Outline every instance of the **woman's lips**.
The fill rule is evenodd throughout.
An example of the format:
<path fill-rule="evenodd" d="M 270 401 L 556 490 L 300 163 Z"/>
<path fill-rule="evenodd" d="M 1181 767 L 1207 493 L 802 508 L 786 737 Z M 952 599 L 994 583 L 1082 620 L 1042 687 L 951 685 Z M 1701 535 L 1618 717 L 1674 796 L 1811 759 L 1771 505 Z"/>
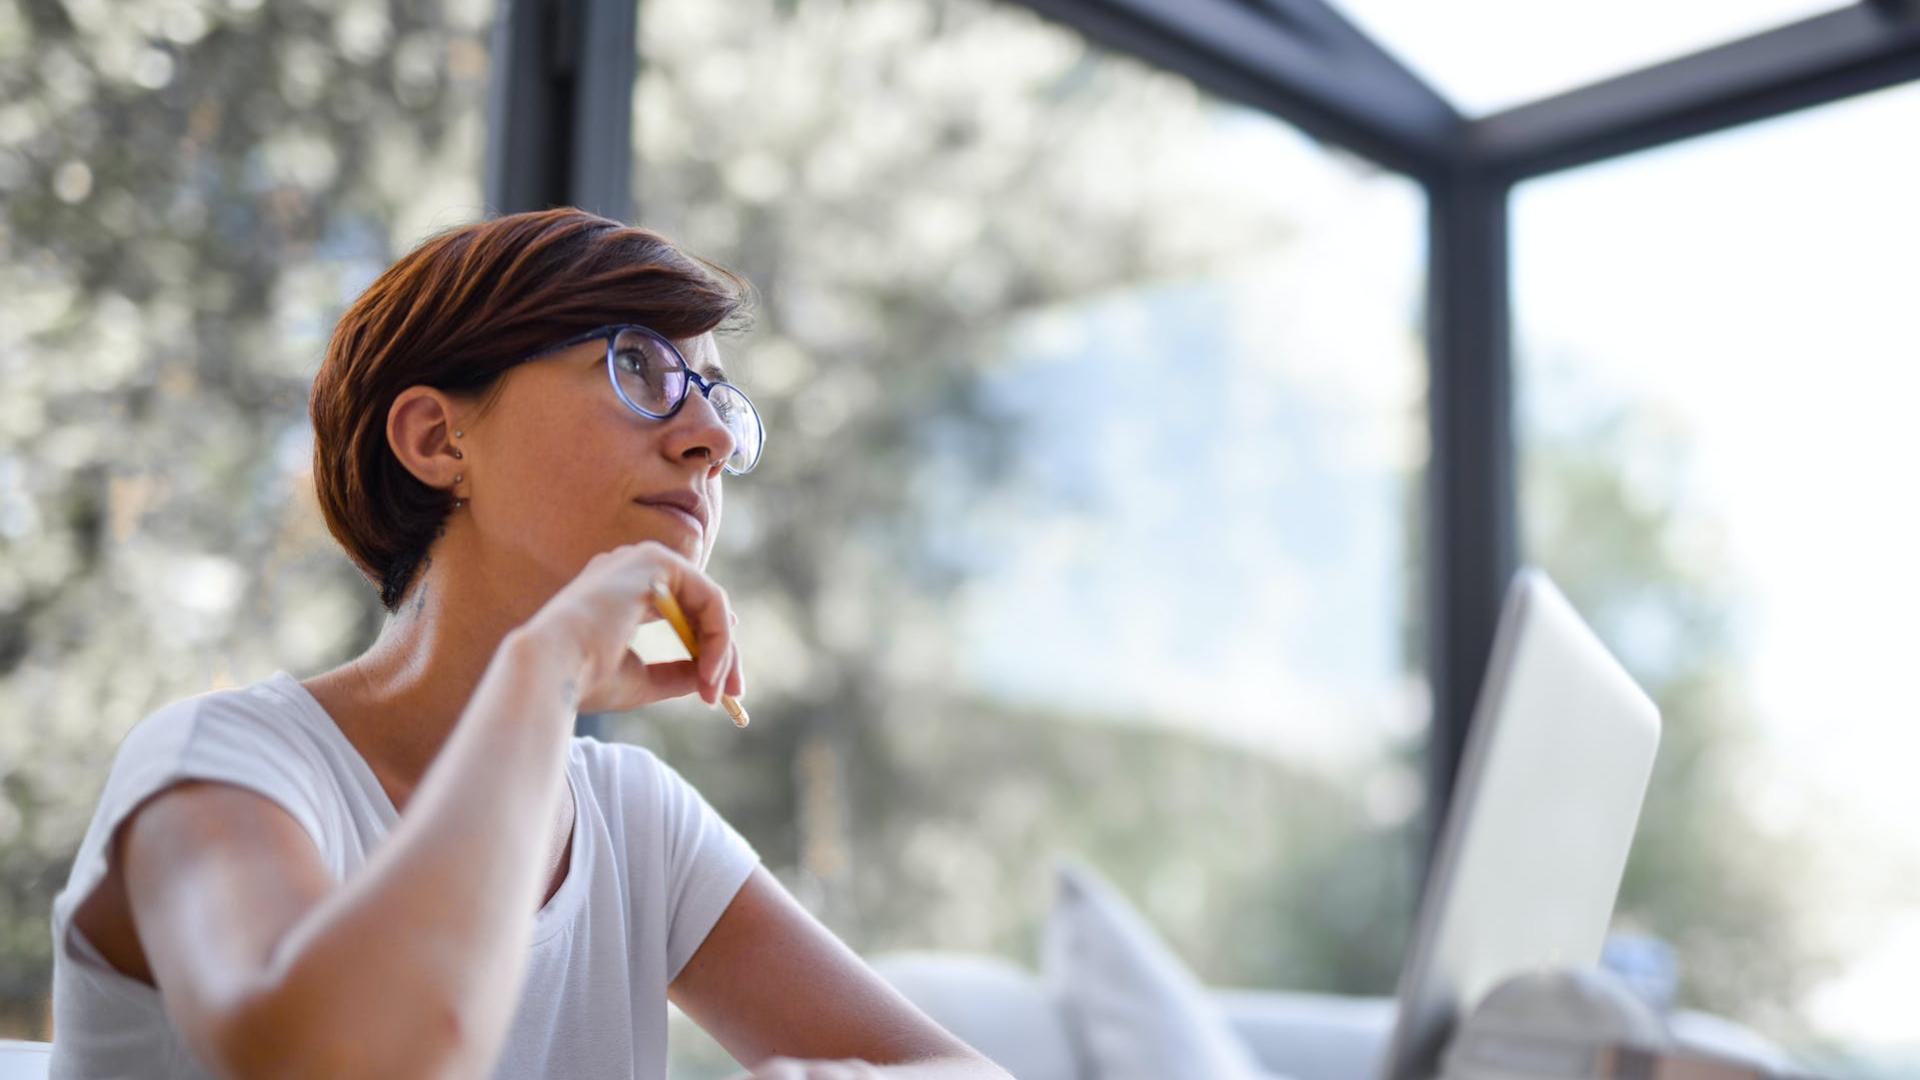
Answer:
<path fill-rule="evenodd" d="M 703 532 L 704 528 L 698 517 L 682 508 L 668 503 L 640 501 L 636 499 L 637 505 L 656 510 L 676 518 L 691 527 L 697 534 Z"/>

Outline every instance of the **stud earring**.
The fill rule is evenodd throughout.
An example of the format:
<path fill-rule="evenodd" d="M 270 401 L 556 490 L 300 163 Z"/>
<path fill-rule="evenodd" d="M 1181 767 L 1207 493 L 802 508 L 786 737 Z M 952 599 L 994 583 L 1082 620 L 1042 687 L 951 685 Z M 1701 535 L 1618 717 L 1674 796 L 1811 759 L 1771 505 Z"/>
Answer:
<path fill-rule="evenodd" d="M 464 455 L 462 451 L 456 448 L 456 449 L 452 451 L 453 455 L 457 459 L 463 459 Z"/>
<path fill-rule="evenodd" d="M 456 438 L 463 437 L 464 432 L 460 430 L 456 430 L 455 434 Z"/>

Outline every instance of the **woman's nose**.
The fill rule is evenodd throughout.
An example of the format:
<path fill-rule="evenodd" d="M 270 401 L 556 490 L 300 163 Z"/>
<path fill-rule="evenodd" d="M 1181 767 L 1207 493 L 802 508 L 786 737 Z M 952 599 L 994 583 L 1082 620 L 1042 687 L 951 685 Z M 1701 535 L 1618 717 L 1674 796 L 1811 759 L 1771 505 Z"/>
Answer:
<path fill-rule="evenodd" d="M 723 463 L 731 458 L 738 442 L 732 431 L 721 418 L 706 394 L 697 387 L 689 387 L 687 400 L 673 420 L 668 435 L 668 452 L 676 458 L 683 459 L 704 452 L 710 462 Z"/>

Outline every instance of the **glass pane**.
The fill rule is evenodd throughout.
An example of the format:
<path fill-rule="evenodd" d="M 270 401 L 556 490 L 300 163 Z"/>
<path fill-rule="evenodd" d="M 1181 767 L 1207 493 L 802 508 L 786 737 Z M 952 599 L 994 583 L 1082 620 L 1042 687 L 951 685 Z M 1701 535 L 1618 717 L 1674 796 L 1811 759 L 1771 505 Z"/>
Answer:
<path fill-rule="evenodd" d="M 1910 680 L 1920 588 L 1920 504 L 1912 472 L 1920 453 L 1912 264 L 1920 243 L 1920 144 L 1887 135 L 1920 127 L 1920 87 L 1907 87 L 1523 186 L 1514 209 L 1526 540 L 1666 710 L 1667 733 L 1620 911 L 1621 924 L 1665 938 L 1678 949 L 1682 1000 L 1751 1021 L 1843 1076 L 1913 1076 L 1920 1064 L 1910 1006 L 1920 947 L 1920 796 L 1911 769 L 1920 752 L 1920 710 Z"/>
<path fill-rule="evenodd" d="M 1515 0 L 1469 0 L 1439 4 L 1423 0 L 1331 0 L 1335 6 L 1466 115 L 1477 116 L 1516 106 L 1847 6 L 1838 0 L 1729 0 L 1680 4 L 1651 0 L 1608 4 L 1574 5 Z"/>
<path fill-rule="evenodd" d="M 702 715 L 655 711 L 621 733 L 661 747 L 754 841 L 800 898 L 867 955 L 907 946 L 993 953 L 1030 968 L 1053 889 L 1050 856 L 1073 851 L 1111 877 L 1204 980 L 1218 984 L 1390 993 L 1409 916 L 1428 689 L 1418 658 L 1418 493 L 1426 455 L 1423 354 L 1418 331 L 1425 212 L 1419 190 L 1139 63 L 1111 55 L 1021 8 L 978 0 L 817 2 L 650 0 L 642 8 L 636 192 L 641 220 L 756 281 L 764 304 L 755 333 L 728 346 L 728 364 L 765 416 L 775 454 L 731 490 L 714 571 L 736 600 L 758 734 L 744 740 Z"/>
<path fill-rule="evenodd" d="M 333 666 L 374 637 L 379 605 L 325 530 L 312 497 L 307 391 L 337 314 L 392 259 L 432 229 L 479 215 L 487 0 L 389 5 L 365 1 L 320 5 L 123 0 L 24 5 L 0 1 L 0 602 L 0 865 L 6 868 L 0 928 L 0 1035 L 45 1039 L 51 971 L 49 901 L 64 883 L 118 742 L 130 726 L 157 707 L 206 690 Z"/>

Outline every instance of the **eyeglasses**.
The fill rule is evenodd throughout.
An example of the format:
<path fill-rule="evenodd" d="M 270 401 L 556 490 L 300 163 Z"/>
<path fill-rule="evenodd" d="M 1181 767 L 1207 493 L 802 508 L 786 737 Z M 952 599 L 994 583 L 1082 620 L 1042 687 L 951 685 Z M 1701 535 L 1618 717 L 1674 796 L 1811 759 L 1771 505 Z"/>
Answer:
<path fill-rule="evenodd" d="M 664 336 L 646 327 L 632 324 L 617 324 L 597 328 L 551 346 L 525 358 L 530 361 L 604 336 L 607 342 L 606 360 L 609 379 L 624 405 L 648 419 L 664 420 L 674 416 L 686 401 L 689 382 L 698 387 L 733 436 L 734 450 L 725 463 L 725 472 L 742 476 L 757 466 L 764 444 L 764 426 L 756 409 L 743 391 L 728 382 L 707 379 L 691 368 L 677 348 Z"/>

